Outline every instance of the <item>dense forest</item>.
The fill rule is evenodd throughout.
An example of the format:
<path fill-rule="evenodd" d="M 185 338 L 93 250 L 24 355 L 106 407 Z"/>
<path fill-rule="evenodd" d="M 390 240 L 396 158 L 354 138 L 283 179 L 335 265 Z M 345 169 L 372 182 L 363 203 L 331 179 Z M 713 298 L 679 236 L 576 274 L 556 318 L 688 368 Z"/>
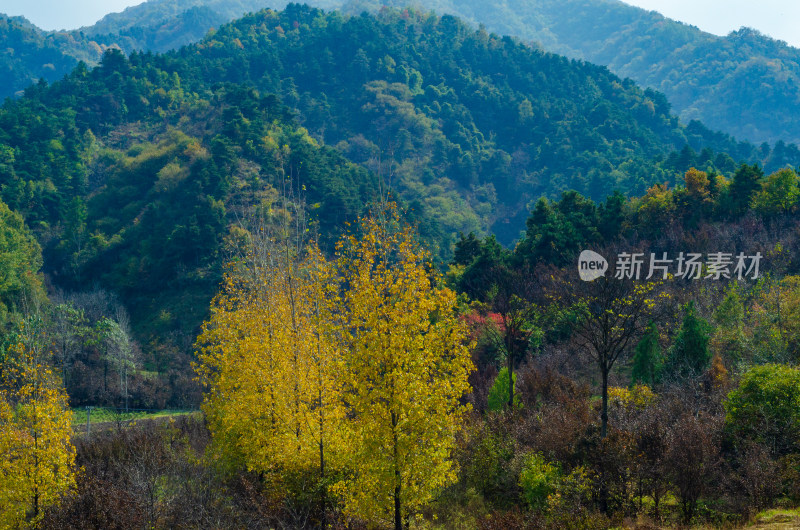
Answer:
<path fill-rule="evenodd" d="M 100 68 L 80 67 L 54 85 L 38 84 L 0 109 L 2 200 L 22 215 L 43 244 L 47 272 L 57 286 L 71 290 L 102 287 L 122 296 L 131 312 L 133 329 L 157 353 L 162 342 L 190 344 L 180 337 L 191 337 L 217 284 L 236 211 L 281 191 L 283 174 L 302 187 L 325 235 L 356 216 L 381 185 L 391 187 L 413 212 L 421 232 L 440 261 L 450 255 L 455 232 L 495 233 L 506 245 L 516 238 L 530 206 L 541 195 L 553 197 L 570 188 L 599 200 L 618 188 L 640 195 L 653 183 L 674 183 L 691 166 L 731 175 L 740 159 L 772 169 L 799 162 L 796 147 L 757 148 L 695 125 L 684 129 L 669 112 L 662 96 L 618 79 L 604 69 L 533 50 L 513 40 L 472 30 L 451 17 L 390 11 L 381 17 L 347 17 L 293 5 L 283 12 L 264 11 L 224 27 L 203 42 L 166 55 L 106 53 Z M 164 372 L 175 352 L 147 360 L 149 369 Z"/>
<path fill-rule="evenodd" d="M 519 2 L 456 2 L 441 0 L 375 2 L 371 0 L 318 0 L 307 2 L 315 7 L 339 10 L 357 16 L 364 10 L 376 12 L 386 5 L 401 9 L 411 5 L 418 10 L 457 15 L 477 27 L 481 25 L 498 34 L 514 36 L 552 52 L 606 66 L 619 77 L 630 77 L 642 86 L 662 92 L 685 124 L 695 119 L 738 138 L 756 143 L 799 142 L 800 133 L 793 117 L 799 111 L 794 95 L 799 82 L 800 54 L 796 49 L 745 27 L 722 38 L 616 0 L 587 0 Z M 0 86 L 0 97 L 13 95 L 41 77 L 51 82 L 63 77 L 81 60 L 97 65 L 105 48 L 118 47 L 127 53 L 137 50 L 163 52 L 201 40 L 208 31 L 249 12 L 266 8 L 283 9 L 288 2 L 269 0 L 152 0 L 108 16 L 92 26 L 70 31 L 44 32 L 23 20 L 3 17 L 3 34 L 10 44 L 0 55 L 0 65 L 7 74 Z"/>
<path fill-rule="evenodd" d="M 797 244 L 800 177 L 789 168 L 765 176 L 757 166 L 741 165 L 731 180 L 690 168 L 679 187 L 654 186 L 645 196 L 629 199 L 615 194 L 599 205 L 570 191 L 556 201 L 540 200 L 527 221 L 525 236 L 513 250 L 504 249 L 491 237 L 461 236 L 446 275 L 430 274 L 425 251 L 391 205 L 374 209 L 341 241 L 333 258 L 325 258 L 306 231 L 302 204 L 281 198 L 272 213 L 257 215 L 240 257 L 228 273 L 197 343 L 200 373 L 206 383 L 205 424 L 192 416 L 165 424 L 151 423 L 76 439 L 75 453 L 84 470 L 73 492 L 38 517 L 46 528 L 154 526 L 274 527 L 515 528 L 606 528 L 646 524 L 657 527 L 742 525 L 766 507 L 783 507 L 774 522 L 797 522 L 788 507 L 797 506 L 800 375 L 796 367 L 800 338 L 796 324 L 800 303 Z M 591 283 L 578 281 L 575 258 L 586 245 L 609 257 L 627 252 L 690 252 L 705 257 L 721 249 L 765 258 L 758 270 L 711 269 L 705 260 L 695 274 L 637 282 L 612 273 Z M 389 333 L 382 322 L 395 323 L 403 332 Z M 148 495 L 157 484 L 162 494 Z"/>
<path fill-rule="evenodd" d="M 105 50 L 115 47 L 129 53 L 135 50 L 167 51 L 200 40 L 211 30 L 248 12 L 268 7 L 272 3 L 261 0 L 242 2 L 231 0 L 213 2 L 198 0 L 184 0 L 180 2 L 168 1 L 152 1 L 130 8 L 124 12 L 108 15 L 92 26 L 75 30 L 43 31 L 22 17 L 10 17 L 0 13 L 0 38 L 5 45 L 0 55 L 0 70 L 3 74 L 0 83 L 0 98 L 18 95 L 26 88 L 41 79 L 51 82 L 61 79 L 71 71 L 82 61 L 93 67 L 99 63 Z"/>
<path fill-rule="evenodd" d="M 106 48 L 118 48 L 127 54 L 136 51 L 166 52 L 201 40 L 210 31 L 249 12 L 254 12 L 266 8 L 283 8 L 289 2 L 265 0 L 152 0 L 128 8 L 120 13 L 111 13 L 93 25 L 72 30 L 43 31 L 22 17 L 8 17 L 0 12 L 0 39 L 7 45 L 0 53 L 0 69 L 4 74 L 0 86 L 0 98 L 18 95 L 27 87 L 41 79 L 51 82 L 61 79 L 82 61 L 92 66 L 98 65 Z M 335 7 L 322 0 L 315 4 L 319 7 Z"/>
<path fill-rule="evenodd" d="M 0 526 L 59 528 L 199 527 L 232 528 L 586 528 L 747 524 L 766 508 L 797 508 L 800 470 L 799 271 L 800 153 L 793 143 L 755 146 L 693 122 L 682 126 L 662 94 L 621 79 L 605 68 L 566 58 L 470 26 L 454 17 L 406 8 L 352 16 L 291 4 L 282 11 L 263 10 L 221 27 L 196 44 L 163 54 L 106 49 L 95 69 L 82 62 L 56 83 L 37 82 L 0 110 Z M 119 419 L 92 426 L 90 406 L 123 411 L 181 408 L 195 413 L 130 425 Z M 609 271 L 591 283 L 579 280 L 579 257 L 584 249 L 609 258 Z M 109 29 L 136 32 L 109 16 Z M 623 266 L 639 258 L 640 275 Z"/>
<path fill-rule="evenodd" d="M 642 86 L 662 92 L 684 122 L 699 120 L 736 137 L 757 143 L 783 141 L 796 143 L 800 138 L 800 131 L 794 118 L 800 110 L 795 95 L 800 82 L 800 50 L 748 28 L 742 28 L 724 37 L 712 35 L 692 26 L 668 19 L 654 11 L 648 11 L 614 0 L 461 1 L 441 0 L 421 0 L 417 4 L 440 13 L 450 13 L 500 34 L 512 35 L 538 44 L 548 51 L 606 66 L 620 77 L 630 77 Z M 356 0 L 342 7 L 346 12 L 357 13 L 365 9 L 378 10 L 385 5 L 401 8 L 409 3 L 402 1 L 377 2 L 369 0 Z"/>
<path fill-rule="evenodd" d="M 75 36 L 65 33 L 48 33 L 42 31 L 21 17 L 10 17 L 0 14 L 0 38 L 5 45 L 0 57 L 0 98 L 12 97 L 40 79 L 52 81 L 59 79 L 68 73 L 81 61 L 95 64 L 100 60 L 103 50 L 98 44 L 91 46 L 81 38 L 76 41 Z"/>
<path fill-rule="evenodd" d="M 66 291 L 106 290 L 119 296 L 131 315 L 132 332 L 145 347 L 144 367 L 162 376 L 186 366 L 191 343 L 238 236 L 232 228 L 249 208 L 272 202 L 288 187 L 304 194 L 328 250 L 346 221 L 355 219 L 380 189 L 392 188 L 409 210 L 438 262 L 450 258 L 456 233 L 494 234 L 503 245 L 513 243 L 538 196 L 556 198 L 569 188 L 598 201 L 618 189 L 640 196 L 655 183 L 674 185 L 691 166 L 730 177 L 737 168 L 734 159 L 763 164 L 768 171 L 800 162 L 795 146 L 755 147 L 696 125 L 682 128 L 659 93 L 644 91 L 601 68 L 534 50 L 516 41 L 470 29 L 456 19 L 403 11 L 351 18 L 295 5 L 282 12 L 263 11 L 224 27 L 200 43 L 162 56 L 109 50 L 96 70 L 82 65 L 52 87 L 40 82 L 0 109 L 1 196 L 13 211 L 20 212 L 41 243 L 49 282 Z"/>

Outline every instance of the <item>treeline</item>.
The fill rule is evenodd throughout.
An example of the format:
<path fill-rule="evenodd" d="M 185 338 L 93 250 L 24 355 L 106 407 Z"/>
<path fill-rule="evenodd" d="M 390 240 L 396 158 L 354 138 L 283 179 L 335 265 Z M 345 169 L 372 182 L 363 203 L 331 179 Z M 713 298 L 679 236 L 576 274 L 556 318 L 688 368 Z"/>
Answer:
<path fill-rule="evenodd" d="M 741 165 L 730 181 L 691 168 L 681 187 L 654 186 L 644 197 L 627 199 L 615 194 L 599 205 L 572 192 L 557 201 L 540 200 L 530 216 L 524 237 L 513 250 L 506 250 L 492 238 L 461 237 L 447 279 L 470 298 L 478 345 L 472 355 L 478 369 L 471 379 L 475 409 L 484 411 L 469 445 L 471 458 L 482 458 L 472 475 L 466 474 L 454 498 L 464 504 L 477 484 L 483 500 L 502 514 L 504 527 L 546 526 L 578 521 L 578 527 L 608 527 L 628 517 L 643 517 L 664 524 L 743 522 L 762 508 L 797 504 L 797 420 L 799 336 L 794 325 L 800 305 L 796 243 L 798 175 L 789 168 L 765 176 L 757 166 Z M 606 276 L 589 283 L 578 279 L 578 255 L 588 248 L 609 259 Z M 763 256 L 758 273 L 740 276 L 733 270 L 738 253 Z M 703 260 L 696 274 L 678 278 L 675 257 L 696 253 Z M 618 258 L 626 253 L 643 255 L 642 276 L 626 276 Z M 667 255 L 671 258 L 670 276 L 648 276 L 648 264 Z M 718 275 L 710 265 L 709 255 L 719 252 L 731 254 L 731 265 Z M 527 503 L 532 512 L 517 513 L 519 503 Z M 495 470 L 482 476 L 477 470 Z"/>
<path fill-rule="evenodd" d="M 564 266 L 576 264 L 578 255 L 584 249 L 614 247 L 625 241 L 634 250 L 650 245 L 650 252 L 704 252 L 723 251 L 722 245 L 729 245 L 727 252 L 734 252 L 746 244 L 748 251 L 783 254 L 775 264 L 782 275 L 798 266 L 797 258 L 791 248 L 793 241 L 792 228 L 800 202 L 800 178 L 789 166 L 768 175 L 757 165 L 741 164 L 729 178 L 712 171 L 701 171 L 693 167 L 686 171 L 681 185 L 655 184 L 641 197 L 627 198 L 617 191 L 599 204 L 573 191 L 565 192 L 558 200 L 540 199 L 535 203 L 520 241 L 511 251 L 500 245 L 494 237 L 480 238 L 473 233 L 460 235 L 455 247 L 452 274 L 461 290 L 475 299 L 482 299 L 494 280 L 495 267 L 518 268 L 542 265 Z M 749 234 L 742 233 L 745 226 L 752 228 Z"/>

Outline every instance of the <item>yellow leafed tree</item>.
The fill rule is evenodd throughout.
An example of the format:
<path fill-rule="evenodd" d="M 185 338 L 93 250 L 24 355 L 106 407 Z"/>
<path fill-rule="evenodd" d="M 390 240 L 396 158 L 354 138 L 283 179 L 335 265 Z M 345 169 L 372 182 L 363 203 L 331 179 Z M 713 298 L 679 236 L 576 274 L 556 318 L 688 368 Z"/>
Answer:
<path fill-rule="evenodd" d="M 247 265 L 227 274 L 222 293 L 212 303 L 212 314 L 198 340 L 200 350 L 198 371 L 206 387 L 204 407 L 215 442 L 231 463 L 245 465 L 248 469 L 276 477 L 287 471 L 316 471 L 321 480 L 320 499 L 324 508 L 327 477 L 341 459 L 344 412 L 340 392 L 341 353 L 333 335 L 331 308 L 336 295 L 332 269 L 315 245 L 297 243 L 300 238 L 279 230 L 277 234 L 264 236 L 253 248 Z"/>
<path fill-rule="evenodd" d="M 5 361 L 2 366 L 2 390 L 0 394 L 0 527 L 5 528 L 33 525 L 41 518 L 43 508 L 57 502 L 75 483 L 75 449 L 71 442 L 72 428 L 70 411 L 67 406 L 67 397 L 60 380 L 54 375 L 48 362 L 48 352 L 31 340 L 25 340 L 26 333 L 24 329 L 19 343 L 10 347 Z"/>
<path fill-rule="evenodd" d="M 473 368 L 466 343 L 467 329 L 456 313 L 456 294 L 438 285 L 438 277 L 426 263 L 427 256 L 415 241 L 412 230 L 401 222 L 394 206 L 389 206 L 361 223 L 361 238 L 351 237 L 341 243 L 339 264 L 345 287 L 342 310 L 346 323 L 342 333 L 346 344 L 347 383 L 345 392 L 350 414 L 351 449 L 350 476 L 340 487 L 348 512 L 360 518 L 377 522 L 393 522 L 396 529 L 401 529 L 406 521 L 440 489 L 455 480 L 456 470 L 450 458 L 466 407 L 459 401 L 470 388 L 466 378 Z"/>
<path fill-rule="evenodd" d="M 393 521 L 398 528 L 440 489 L 455 480 L 456 471 L 450 457 L 466 406 L 459 401 L 469 389 L 467 378 L 473 368 L 466 343 L 467 329 L 456 313 L 456 294 L 442 287 L 408 226 L 402 224 L 393 205 L 361 223 L 361 236 L 343 238 L 336 266 L 325 259 L 315 244 L 303 245 L 302 229 L 250 229 L 251 251 L 227 276 L 198 342 L 199 362 L 197 369 L 206 388 L 204 407 L 216 447 L 228 463 L 262 473 L 271 483 L 281 485 L 281 478 L 296 471 L 316 470 L 321 480 L 322 527 L 329 483 L 350 516 L 375 523 Z"/>

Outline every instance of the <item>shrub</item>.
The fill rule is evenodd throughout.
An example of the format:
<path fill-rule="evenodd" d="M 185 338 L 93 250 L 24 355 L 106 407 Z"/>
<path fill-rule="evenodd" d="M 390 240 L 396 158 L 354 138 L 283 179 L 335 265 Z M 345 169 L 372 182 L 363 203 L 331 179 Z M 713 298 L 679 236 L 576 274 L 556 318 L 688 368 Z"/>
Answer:
<path fill-rule="evenodd" d="M 800 369 L 790 367 L 785 365 L 769 364 L 752 368 L 744 374 L 738 387 L 730 393 L 725 404 L 726 414 L 726 425 L 730 432 L 741 439 L 765 444 L 774 455 L 781 456 L 800 451 Z"/>
<path fill-rule="evenodd" d="M 468 487 L 473 488 L 491 502 L 498 501 L 501 505 L 513 500 L 515 486 L 514 477 L 509 477 L 509 469 L 514 458 L 513 441 L 500 434 L 493 432 L 487 428 L 477 431 L 470 441 L 464 456 L 465 461 L 463 479 Z"/>
<path fill-rule="evenodd" d="M 519 483 L 523 491 L 523 498 L 532 509 L 539 510 L 547 506 L 548 498 L 556 491 L 562 475 L 559 465 L 547 461 L 541 453 L 532 453 L 526 457 L 520 476 Z"/>
<path fill-rule="evenodd" d="M 509 388 L 509 379 L 507 367 L 503 367 L 498 374 L 489 392 L 488 399 L 488 409 L 491 411 L 501 411 L 508 402 Z M 518 391 L 514 393 L 514 404 L 515 408 L 521 408 L 522 406 Z M 517 374 L 513 372 L 512 377 L 513 383 L 516 389 Z"/>

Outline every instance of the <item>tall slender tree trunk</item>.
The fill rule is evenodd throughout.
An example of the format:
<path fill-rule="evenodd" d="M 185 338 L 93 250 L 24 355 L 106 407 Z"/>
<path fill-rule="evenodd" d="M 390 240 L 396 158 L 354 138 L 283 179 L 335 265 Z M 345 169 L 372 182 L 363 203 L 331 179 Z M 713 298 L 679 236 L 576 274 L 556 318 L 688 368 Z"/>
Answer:
<path fill-rule="evenodd" d="M 606 365 L 601 364 L 602 378 L 602 398 L 601 421 L 601 439 L 605 439 L 607 435 L 608 413 L 608 369 Z M 608 496 L 607 471 L 604 465 L 601 474 L 601 482 L 599 496 L 601 510 L 604 514 L 608 512 Z"/>
<path fill-rule="evenodd" d="M 393 450 L 395 479 L 394 500 L 394 522 L 395 530 L 403 530 L 402 512 L 401 505 L 401 480 L 399 464 L 397 428 L 398 419 L 396 413 L 392 411 L 391 417 L 393 432 Z"/>
<path fill-rule="evenodd" d="M 657 487 L 653 492 L 654 508 L 654 515 L 656 522 L 660 521 L 660 512 L 659 510 L 661 498 L 660 491 Z"/>
<path fill-rule="evenodd" d="M 326 515 L 326 493 L 327 487 L 325 481 L 325 470 L 324 447 L 324 443 L 321 435 L 319 446 L 320 468 L 321 487 L 320 500 L 321 507 L 320 522 L 320 528 L 324 530 L 327 526 Z M 320 423 L 322 423 L 321 419 Z"/>
<path fill-rule="evenodd" d="M 512 410 L 514 406 L 514 390 L 513 363 L 511 355 L 509 354 L 508 366 L 509 388 L 509 397 L 508 404 L 509 410 Z"/>
<path fill-rule="evenodd" d="M 506 341 L 506 350 L 508 362 L 509 392 L 508 406 L 509 410 L 512 410 L 514 406 L 514 384 L 513 371 L 514 357 L 512 349 L 513 342 L 509 328 L 509 323 L 504 323 L 506 328 L 505 332 L 506 336 L 505 343 Z"/>
<path fill-rule="evenodd" d="M 322 381 L 320 376 L 318 395 L 320 410 L 318 418 L 319 420 L 319 450 L 321 491 L 320 498 L 321 508 L 320 525 L 321 529 L 325 529 L 327 524 L 326 518 L 327 490 L 327 485 L 325 480 L 326 474 L 324 452 L 324 418 Z M 319 343 L 318 345 L 318 355 L 319 353 Z"/>
<path fill-rule="evenodd" d="M 607 435 L 608 413 L 608 367 L 601 363 L 602 381 L 602 397 L 601 420 L 601 438 L 605 438 Z"/>
<path fill-rule="evenodd" d="M 34 467 L 33 471 L 34 479 L 33 514 L 34 519 L 38 518 L 40 510 L 39 504 L 40 496 L 39 487 L 40 467 L 39 456 L 40 454 L 38 445 L 40 430 L 37 401 L 40 396 L 40 384 L 37 373 L 37 379 L 35 383 L 35 391 L 33 397 L 33 431 L 34 453 Z"/>

